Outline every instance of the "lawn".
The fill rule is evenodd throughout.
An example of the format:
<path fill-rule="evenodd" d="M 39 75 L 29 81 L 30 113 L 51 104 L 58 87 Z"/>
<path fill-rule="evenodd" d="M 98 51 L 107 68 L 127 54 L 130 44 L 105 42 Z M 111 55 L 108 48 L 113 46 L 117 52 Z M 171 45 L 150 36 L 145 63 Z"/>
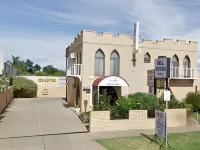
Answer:
<path fill-rule="evenodd" d="M 195 112 L 191 115 L 193 115 L 193 119 L 194 117 L 199 123 L 200 121 L 200 111 L 198 114 L 198 120 L 197 117 L 197 112 Z"/>
<path fill-rule="evenodd" d="M 111 139 L 97 140 L 97 142 L 109 150 L 158 150 L 159 148 L 159 147 L 156 143 L 152 143 L 146 138 L 142 136 L 138 137 L 131 137 L 119 138 Z M 190 132 L 188 133 L 183 133 L 169 134 L 168 136 L 168 140 L 170 145 L 171 146 L 167 148 L 170 150 L 200 150 L 200 132 Z M 154 136 L 150 136 L 151 138 Z"/>

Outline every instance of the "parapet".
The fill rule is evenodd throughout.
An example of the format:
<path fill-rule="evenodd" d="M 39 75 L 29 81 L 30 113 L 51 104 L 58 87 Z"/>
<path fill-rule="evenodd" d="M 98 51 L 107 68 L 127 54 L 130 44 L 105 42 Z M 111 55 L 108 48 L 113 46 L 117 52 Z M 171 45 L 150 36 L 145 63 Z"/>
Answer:
<path fill-rule="evenodd" d="M 128 34 L 121 34 L 115 35 L 111 32 L 103 32 L 100 34 L 96 32 L 98 31 L 88 30 L 82 30 L 74 39 L 70 45 L 65 49 L 69 51 L 70 51 L 80 44 L 81 43 L 85 42 L 86 43 L 104 44 L 116 45 L 120 45 L 131 46 L 133 41 L 132 37 Z"/>
<path fill-rule="evenodd" d="M 197 51 L 198 42 L 194 41 L 185 42 L 187 41 L 185 40 L 176 39 L 178 40 L 171 39 L 165 38 L 162 40 L 155 40 L 157 41 L 149 40 L 142 40 L 140 43 L 140 47 L 143 48 L 150 48 L 165 49 L 184 50 L 193 51 Z"/>

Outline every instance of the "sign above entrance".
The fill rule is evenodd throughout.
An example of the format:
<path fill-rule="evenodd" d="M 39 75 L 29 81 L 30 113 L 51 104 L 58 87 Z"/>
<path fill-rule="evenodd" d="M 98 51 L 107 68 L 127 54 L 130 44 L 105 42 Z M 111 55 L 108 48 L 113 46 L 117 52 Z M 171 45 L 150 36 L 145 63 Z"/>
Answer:
<path fill-rule="evenodd" d="M 170 58 L 168 58 L 164 56 L 159 56 L 158 59 L 155 59 L 155 78 L 169 78 L 170 76 Z"/>
<path fill-rule="evenodd" d="M 129 86 L 125 80 L 119 77 L 113 76 L 108 76 L 110 77 L 106 77 L 99 82 L 98 86 Z"/>

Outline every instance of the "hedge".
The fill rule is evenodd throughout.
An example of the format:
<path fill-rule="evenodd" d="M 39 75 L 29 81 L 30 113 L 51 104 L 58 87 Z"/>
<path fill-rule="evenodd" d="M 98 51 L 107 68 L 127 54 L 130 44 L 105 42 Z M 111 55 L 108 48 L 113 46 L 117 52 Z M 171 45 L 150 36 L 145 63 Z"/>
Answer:
<path fill-rule="evenodd" d="M 14 97 L 18 97 L 16 98 L 22 97 L 26 98 L 27 97 L 36 97 L 37 90 L 38 88 L 37 89 L 37 84 L 33 81 L 23 77 L 14 77 L 13 80 L 13 85 Z"/>

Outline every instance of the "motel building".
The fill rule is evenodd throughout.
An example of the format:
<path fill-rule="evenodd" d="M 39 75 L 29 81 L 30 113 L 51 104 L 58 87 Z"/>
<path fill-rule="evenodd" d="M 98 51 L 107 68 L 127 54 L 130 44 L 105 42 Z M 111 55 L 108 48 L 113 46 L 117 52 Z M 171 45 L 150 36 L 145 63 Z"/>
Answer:
<path fill-rule="evenodd" d="M 109 32 L 104 32 L 100 35 L 95 31 L 83 30 L 75 37 L 73 42 L 66 48 L 66 54 L 67 78 L 68 84 L 66 98 L 68 103 L 80 109 L 82 112 L 90 110 L 90 88 L 92 83 L 93 96 L 92 97 L 94 102 L 94 94 L 97 90 L 101 94 L 103 89 L 107 89 L 107 91 L 112 97 L 112 102 L 114 102 L 118 97 L 137 92 L 152 92 L 153 89 L 150 84 L 152 84 L 152 79 L 147 75 L 152 73 L 152 69 L 154 69 L 156 59 L 160 56 L 166 56 L 170 58 L 170 77 L 168 81 L 169 87 L 177 99 L 180 100 L 184 98 L 189 91 L 195 91 L 200 84 L 199 80 L 199 74 L 197 66 L 197 49 L 198 43 L 194 41 L 187 42 L 183 40 L 164 39 L 159 41 L 145 40 L 139 41 L 138 44 L 139 50 L 134 49 L 135 43 L 135 38 L 133 39 L 129 34 L 120 34 L 116 36 Z M 157 95 L 162 91 L 164 85 L 162 80 L 158 80 L 156 86 Z"/>

